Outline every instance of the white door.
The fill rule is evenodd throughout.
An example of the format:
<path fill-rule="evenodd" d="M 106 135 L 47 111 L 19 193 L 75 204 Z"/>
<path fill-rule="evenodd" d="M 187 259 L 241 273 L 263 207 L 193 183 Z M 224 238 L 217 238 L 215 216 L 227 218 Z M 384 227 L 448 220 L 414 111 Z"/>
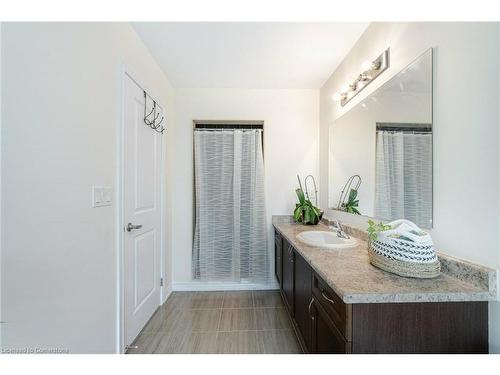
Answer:
<path fill-rule="evenodd" d="M 160 251 L 161 229 L 161 209 L 160 204 L 161 190 L 161 148 L 162 136 L 144 123 L 144 91 L 126 74 L 124 85 L 124 182 L 123 190 L 124 198 L 123 218 L 124 236 L 124 335 L 125 345 L 130 345 L 160 304 Z M 148 114 L 152 105 L 152 99 L 148 96 Z"/>

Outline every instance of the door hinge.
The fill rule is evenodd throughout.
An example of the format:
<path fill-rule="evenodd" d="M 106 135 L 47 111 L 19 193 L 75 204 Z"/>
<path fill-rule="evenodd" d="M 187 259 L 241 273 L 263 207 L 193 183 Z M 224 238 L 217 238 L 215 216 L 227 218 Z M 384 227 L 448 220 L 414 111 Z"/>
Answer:
<path fill-rule="evenodd" d="M 163 278 L 160 278 L 160 286 L 163 286 L 164 285 Z"/>

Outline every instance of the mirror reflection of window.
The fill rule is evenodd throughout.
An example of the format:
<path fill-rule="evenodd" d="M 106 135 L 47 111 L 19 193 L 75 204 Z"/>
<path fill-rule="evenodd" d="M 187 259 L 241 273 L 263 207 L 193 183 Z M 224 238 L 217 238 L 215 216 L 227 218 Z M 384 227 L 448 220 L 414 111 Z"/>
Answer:
<path fill-rule="evenodd" d="M 430 227 L 432 223 L 432 132 L 430 124 L 377 124 L 376 145 L 376 171 L 375 194 L 375 209 L 374 216 L 382 218 L 394 219 L 405 218 L 412 221 L 422 227 Z"/>

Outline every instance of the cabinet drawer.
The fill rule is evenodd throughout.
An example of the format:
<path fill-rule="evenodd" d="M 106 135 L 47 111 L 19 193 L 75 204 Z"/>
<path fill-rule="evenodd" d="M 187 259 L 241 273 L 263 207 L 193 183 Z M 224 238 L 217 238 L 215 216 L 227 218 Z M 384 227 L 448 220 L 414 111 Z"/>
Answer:
<path fill-rule="evenodd" d="M 313 273 L 312 288 L 313 294 L 335 325 L 345 338 L 349 341 L 351 340 L 351 331 L 349 325 L 350 320 L 349 311 L 349 305 L 346 305 L 338 295 L 315 273 Z"/>
<path fill-rule="evenodd" d="M 352 352 L 352 343 L 346 340 L 321 304 L 313 298 L 311 302 L 312 335 L 311 336 L 312 341 L 311 350 L 313 354 L 348 354 Z"/>

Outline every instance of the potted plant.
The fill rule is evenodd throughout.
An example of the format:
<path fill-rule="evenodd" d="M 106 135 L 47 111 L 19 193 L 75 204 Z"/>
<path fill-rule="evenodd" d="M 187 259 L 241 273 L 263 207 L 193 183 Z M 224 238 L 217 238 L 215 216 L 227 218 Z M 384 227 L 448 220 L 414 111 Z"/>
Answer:
<path fill-rule="evenodd" d="M 314 206 L 309 199 L 306 198 L 302 188 L 297 188 L 296 193 L 299 201 L 300 202 L 296 204 L 294 212 L 294 220 L 299 223 L 302 223 L 308 225 L 315 225 L 319 223 L 323 215 L 323 213 L 319 208 Z"/>
<path fill-rule="evenodd" d="M 368 220 L 368 226 L 367 230 L 368 236 L 368 243 L 370 244 L 374 241 L 376 241 L 379 233 L 383 231 L 386 231 L 392 229 L 391 225 L 385 224 L 381 222 L 377 223 L 376 223 L 372 220 Z"/>
<path fill-rule="evenodd" d="M 358 210 L 359 200 L 357 199 L 358 191 L 354 189 L 350 189 L 348 200 L 342 207 L 344 211 L 350 213 L 354 214 L 361 215 L 360 211 Z"/>

